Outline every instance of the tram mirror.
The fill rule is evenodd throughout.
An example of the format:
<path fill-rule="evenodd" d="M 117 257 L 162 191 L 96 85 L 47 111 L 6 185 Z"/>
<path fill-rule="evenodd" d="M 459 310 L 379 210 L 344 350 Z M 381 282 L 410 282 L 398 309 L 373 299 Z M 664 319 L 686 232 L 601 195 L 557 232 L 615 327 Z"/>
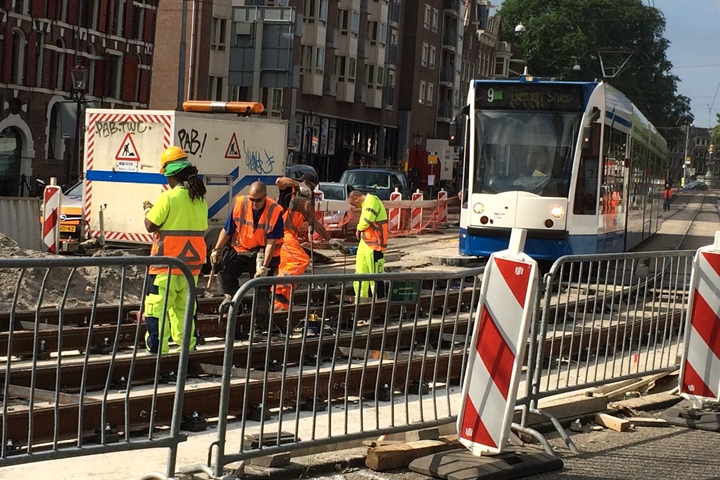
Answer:
<path fill-rule="evenodd" d="M 590 150 L 592 147 L 592 140 L 593 130 L 592 126 L 584 126 L 582 132 L 582 150 Z"/>

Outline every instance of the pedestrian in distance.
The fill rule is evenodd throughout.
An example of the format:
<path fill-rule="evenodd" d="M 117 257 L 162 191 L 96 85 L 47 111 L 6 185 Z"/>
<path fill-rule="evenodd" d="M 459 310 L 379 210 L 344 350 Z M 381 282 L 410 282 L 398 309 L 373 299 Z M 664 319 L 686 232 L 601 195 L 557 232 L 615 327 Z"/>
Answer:
<path fill-rule="evenodd" d="M 356 231 L 356 237 L 360 240 L 356 256 L 356 274 L 377 273 L 383 273 L 385 261 L 384 254 L 387 248 L 388 236 L 388 217 L 385 207 L 377 196 L 355 190 L 349 193 L 348 201 L 353 207 L 361 209 L 360 216 Z M 371 282 L 353 282 L 357 303 L 374 295 L 377 298 L 385 298 L 384 282 L 375 282 L 371 289 Z"/>
<path fill-rule="evenodd" d="M 238 195 L 235 199 L 233 208 L 229 214 L 224 227 L 220 232 L 215 248 L 211 252 L 211 262 L 214 268 L 219 269 L 219 279 L 225 298 L 222 304 L 228 304 L 239 287 L 239 278 L 244 272 L 255 278 L 275 275 L 280 262 L 280 248 L 283 243 L 283 234 L 282 207 L 268 197 L 266 185 L 260 181 L 252 183 L 247 195 Z M 253 327 L 257 333 L 268 327 L 270 303 L 270 286 L 256 288 L 256 296 Z M 230 241 L 231 248 L 223 249 Z"/>
<path fill-rule="evenodd" d="M 181 259 L 189 266 L 194 277 L 194 285 L 189 285 L 179 269 L 173 268 L 168 276 L 168 267 L 150 266 L 144 303 L 144 313 L 147 332 L 145 337 L 147 350 L 153 353 L 169 351 L 170 336 L 179 346 L 182 342 L 187 298 L 197 284 L 201 269 L 206 260 L 206 248 L 204 234 L 208 227 L 208 206 L 204 198 L 206 193 L 205 185 L 198 176 L 198 171 L 188 159 L 187 153 L 177 146 L 170 146 L 162 153 L 160 171 L 166 178 L 170 189 L 162 192 L 154 205 L 147 200 L 142 204 L 145 211 L 145 228 L 155 236 L 150 256 L 169 256 Z M 194 332 L 190 340 L 190 350 L 194 350 L 196 343 Z M 195 332 L 194 320 L 190 331 Z"/>
<path fill-rule="evenodd" d="M 664 198 L 663 207 L 664 211 L 669 211 L 670 209 L 670 202 L 672 198 L 673 194 L 671 184 L 666 182 L 665 187 L 663 193 L 663 200 Z"/>

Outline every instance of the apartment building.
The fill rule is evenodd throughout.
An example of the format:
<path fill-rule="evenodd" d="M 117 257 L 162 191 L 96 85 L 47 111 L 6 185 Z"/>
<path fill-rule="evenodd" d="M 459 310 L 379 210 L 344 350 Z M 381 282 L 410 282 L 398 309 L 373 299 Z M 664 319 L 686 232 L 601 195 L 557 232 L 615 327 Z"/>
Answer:
<path fill-rule="evenodd" d="M 440 158 L 437 177 L 452 178 L 457 155 L 447 144 L 448 126 L 459 105 L 465 100 L 472 78 L 511 75 L 510 46 L 498 41 L 499 17 L 490 18 L 489 0 L 431 0 L 425 1 L 389 0 L 193 0 L 188 14 L 186 77 L 184 98 L 236 101 L 261 101 L 266 107 L 265 115 L 288 120 L 288 161 L 314 165 L 322 179 L 337 180 L 346 168 L 361 165 L 403 166 L 414 152 L 426 152 L 418 157 L 427 165 L 428 152 Z M 181 0 L 165 0 L 159 10 L 157 52 L 153 70 L 155 78 L 177 78 Z M 230 52 L 243 45 L 257 46 L 258 32 L 285 22 L 289 28 L 281 35 L 293 37 L 288 65 L 282 65 L 283 54 L 272 51 L 264 54 L 260 68 L 238 73 Z M 164 82 L 155 84 L 151 97 L 151 108 L 176 108 L 177 86 Z M 258 9 L 277 8 L 266 20 Z M 384 129 L 384 149 L 380 147 L 382 124 Z M 233 7 L 243 10 L 233 19 Z"/>
<path fill-rule="evenodd" d="M 4 57 L 0 65 L 0 150 L 0 196 L 27 195 L 36 191 L 35 180 L 57 177 L 60 184 L 69 184 L 77 180 L 82 173 L 81 161 L 82 153 L 77 140 L 76 112 L 85 105 L 107 108 L 148 108 L 150 92 L 150 73 L 154 52 L 155 20 L 158 0 L 117 0 L 55 1 L 5 0 L 0 3 L 0 48 Z M 73 88 L 72 71 L 78 64 L 84 67 L 86 84 L 81 97 Z"/>
<path fill-rule="evenodd" d="M 674 186 L 680 185 L 683 177 L 688 181 L 701 177 L 702 179 L 709 169 L 716 176 L 720 175 L 720 164 L 717 160 L 718 154 L 716 150 L 711 160 L 709 153 L 709 147 L 712 141 L 710 129 L 690 126 L 686 132 L 687 146 L 682 142 L 668 148 L 668 157 L 666 169 L 666 178 L 672 181 Z M 712 159 L 712 165 L 708 164 Z"/>

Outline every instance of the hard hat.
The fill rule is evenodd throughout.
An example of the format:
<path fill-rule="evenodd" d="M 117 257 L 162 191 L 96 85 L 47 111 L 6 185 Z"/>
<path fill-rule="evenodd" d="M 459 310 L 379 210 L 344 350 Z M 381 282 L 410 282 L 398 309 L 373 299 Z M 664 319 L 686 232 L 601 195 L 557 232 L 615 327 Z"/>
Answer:
<path fill-rule="evenodd" d="M 170 146 L 164 150 L 161 156 L 161 164 L 160 173 L 164 173 L 166 165 L 171 162 L 182 159 L 187 159 L 188 157 L 187 153 L 181 148 L 177 146 Z"/>

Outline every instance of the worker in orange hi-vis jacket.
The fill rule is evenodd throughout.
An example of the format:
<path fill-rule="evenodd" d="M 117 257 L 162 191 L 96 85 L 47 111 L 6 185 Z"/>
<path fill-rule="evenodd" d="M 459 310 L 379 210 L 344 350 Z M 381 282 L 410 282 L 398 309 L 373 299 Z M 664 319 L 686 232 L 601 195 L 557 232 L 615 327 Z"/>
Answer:
<path fill-rule="evenodd" d="M 301 275 L 310 265 L 310 258 L 302 246 L 300 238 L 304 236 L 304 232 L 308 231 L 312 235 L 313 226 L 323 239 L 329 242 L 331 247 L 335 249 L 341 248 L 341 243 L 336 239 L 332 239 L 321 223 L 315 218 L 313 200 L 297 194 L 290 202 L 283 216 L 284 226 L 284 234 L 283 243 L 280 249 L 280 261 L 278 277 Z M 280 284 L 275 287 L 275 299 L 274 306 L 275 310 L 288 310 L 291 293 L 291 284 Z"/>

